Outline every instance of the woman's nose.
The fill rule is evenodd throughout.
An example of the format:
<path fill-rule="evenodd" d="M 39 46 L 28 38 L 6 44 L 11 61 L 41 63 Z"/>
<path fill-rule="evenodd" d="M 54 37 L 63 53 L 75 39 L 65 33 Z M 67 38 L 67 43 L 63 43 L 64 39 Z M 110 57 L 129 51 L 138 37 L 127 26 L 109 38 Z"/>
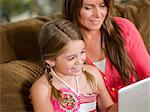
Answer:
<path fill-rule="evenodd" d="M 100 17 L 101 15 L 101 13 L 100 8 L 95 8 L 94 12 L 93 12 L 95 17 Z"/>

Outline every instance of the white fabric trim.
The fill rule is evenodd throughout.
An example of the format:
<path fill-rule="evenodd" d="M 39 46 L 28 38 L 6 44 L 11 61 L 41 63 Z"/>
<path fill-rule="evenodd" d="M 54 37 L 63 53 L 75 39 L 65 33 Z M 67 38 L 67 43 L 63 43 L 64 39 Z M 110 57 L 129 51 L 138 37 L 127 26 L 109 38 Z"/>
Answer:
<path fill-rule="evenodd" d="M 88 112 L 96 109 L 96 101 L 94 102 L 86 103 L 80 104 L 80 107 L 79 112 Z"/>
<path fill-rule="evenodd" d="M 79 90 L 78 77 L 76 75 L 75 78 L 77 86 L 77 92 L 68 84 L 56 74 L 52 68 L 51 67 L 51 71 L 54 76 L 64 84 L 72 91 L 77 95 L 79 96 L 80 94 Z"/>
<path fill-rule="evenodd" d="M 100 70 L 104 73 L 105 73 L 106 63 L 106 58 L 100 61 L 94 62 L 94 65 Z"/>

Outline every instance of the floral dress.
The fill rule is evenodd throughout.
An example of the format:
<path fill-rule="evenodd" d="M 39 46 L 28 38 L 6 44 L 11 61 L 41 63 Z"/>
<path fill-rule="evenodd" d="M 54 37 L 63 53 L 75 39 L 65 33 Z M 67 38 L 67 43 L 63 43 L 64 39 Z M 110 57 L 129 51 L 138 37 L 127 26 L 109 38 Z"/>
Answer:
<path fill-rule="evenodd" d="M 96 112 L 96 95 L 95 93 L 89 94 L 84 94 L 84 95 L 82 94 L 78 95 L 72 91 L 68 88 L 64 88 L 60 90 L 61 92 L 61 100 L 60 100 L 53 98 L 52 101 L 53 107 L 55 111 L 56 112 Z"/>
<path fill-rule="evenodd" d="M 78 78 L 75 76 L 77 87 L 77 92 L 68 85 L 70 84 L 68 84 L 59 77 L 55 73 L 52 68 L 51 71 L 53 75 L 54 76 L 62 82 L 66 87 L 67 88 L 62 88 L 59 90 L 58 90 L 60 93 L 60 98 L 58 99 L 54 97 L 52 97 L 51 101 L 53 105 L 53 110 L 56 112 L 96 112 L 96 99 L 97 95 L 96 93 L 92 93 L 80 94 L 79 89 Z M 56 89 L 57 90 L 54 86 L 52 83 L 52 87 Z"/>

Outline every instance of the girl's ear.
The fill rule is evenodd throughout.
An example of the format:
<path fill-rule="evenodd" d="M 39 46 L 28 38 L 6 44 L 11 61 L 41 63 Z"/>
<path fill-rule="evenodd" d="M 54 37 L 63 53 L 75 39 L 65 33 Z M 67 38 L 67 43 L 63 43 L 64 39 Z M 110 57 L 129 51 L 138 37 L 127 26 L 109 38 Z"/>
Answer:
<path fill-rule="evenodd" d="M 55 62 L 51 60 L 46 60 L 44 61 L 52 67 L 56 66 L 55 65 Z"/>

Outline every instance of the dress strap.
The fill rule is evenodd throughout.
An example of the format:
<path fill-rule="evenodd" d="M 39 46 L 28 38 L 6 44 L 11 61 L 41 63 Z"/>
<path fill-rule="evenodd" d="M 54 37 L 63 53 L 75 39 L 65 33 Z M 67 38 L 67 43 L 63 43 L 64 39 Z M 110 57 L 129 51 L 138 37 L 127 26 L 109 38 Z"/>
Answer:
<path fill-rule="evenodd" d="M 53 75 L 59 80 L 72 91 L 79 96 L 80 95 L 79 86 L 78 77 L 76 75 L 75 78 L 77 88 L 77 92 L 68 84 L 56 74 L 52 68 L 51 67 L 51 71 L 52 75 Z"/>
<path fill-rule="evenodd" d="M 76 75 L 75 77 L 77 89 L 77 92 L 80 96 L 80 91 L 78 78 Z"/>

